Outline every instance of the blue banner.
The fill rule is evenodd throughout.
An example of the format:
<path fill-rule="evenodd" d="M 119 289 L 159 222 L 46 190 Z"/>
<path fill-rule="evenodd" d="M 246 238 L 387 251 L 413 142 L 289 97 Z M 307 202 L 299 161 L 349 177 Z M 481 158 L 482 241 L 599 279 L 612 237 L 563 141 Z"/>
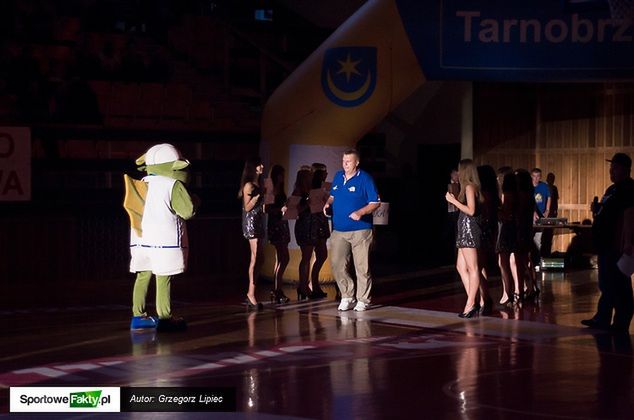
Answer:
<path fill-rule="evenodd" d="M 396 0 L 405 29 L 425 76 L 430 79 L 532 81 L 557 81 L 634 79 L 634 25 L 632 20 L 613 18 L 607 1 L 597 0 L 489 0 L 485 1 L 463 0 Z"/>

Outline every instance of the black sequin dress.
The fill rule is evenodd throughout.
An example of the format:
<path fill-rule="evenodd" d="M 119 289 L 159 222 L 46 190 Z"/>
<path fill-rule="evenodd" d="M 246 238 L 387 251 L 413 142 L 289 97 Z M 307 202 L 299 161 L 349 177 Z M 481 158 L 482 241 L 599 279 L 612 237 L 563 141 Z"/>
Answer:
<path fill-rule="evenodd" d="M 259 239 L 264 237 L 265 233 L 265 221 L 263 204 L 264 202 L 263 195 L 259 189 L 252 191 L 252 195 L 261 194 L 254 207 L 249 211 L 245 211 L 243 207 L 242 216 L 242 224 L 243 236 L 247 239 Z"/>
<path fill-rule="evenodd" d="M 509 221 L 505 221 L 500 224 L 498 236 L 496 244 L 496 253 L 514 253 L 517 249 L 517 229 L 515 220 L 511 220 Z"/>
<path fill-rule="evenodd" d="M 327 240 L 330 236 L 330 227 L 328 219 L 322 212 L 318 213 L 313 213 L 309 216 L 311 217 L 310 224 L 310 238 L 315 244 L 321 240 Z"/>
<path fill-rule="evenodd" d="M 315 244 L 311 237 L 311 223 L 312 221 L 311 216 L 310 209 L 307 204 L 308 197 L 302 197 L 299 206 L 300 210 L 297 219 L 295 223 L 294 232 L 296 241 L 299 246 L 310 246 Z"/>
<path fill-rule="evenodd" d="M 281 209 L 286 203 L 287 199 L 286 194 L 282 192 L 276 195 L 275 196 L 273 207 L 274 207 L 274 211 L 267 210 L 268 216 L 267 227 L 268 239 L 271 244 L 288 244 L 290 241 L 290 234 L 288 221 L 283 219 Z"/>
<path fill-rule="evenodd" d="M 480 206 L 479 202 L 476 202 L 476 211 L 474 215 L 470 216 L 461 211 L 458 218 L 456 240 L 456 248 L 482 248 L 482 241 L 483 234 L 481 224 Z"/>

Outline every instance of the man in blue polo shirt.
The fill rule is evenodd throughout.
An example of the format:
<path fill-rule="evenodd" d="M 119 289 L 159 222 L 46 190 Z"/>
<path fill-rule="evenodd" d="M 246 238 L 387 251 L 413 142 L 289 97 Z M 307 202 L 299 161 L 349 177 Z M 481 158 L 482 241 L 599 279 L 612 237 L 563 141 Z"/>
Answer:
<path fill-rule="evenodd" d="M 534 189 L 534 195 L 536 206 L 534 212 L 534 222 L 541 218 L 547 218 L 550 214 L 551 199 L 549 186 L 545 182 L 541 181 L 542 176 L 542 172 L 540 168 L 533 168 L 531 172 L 531 176 Z M 551 251 L 546 244 L 550 244 L 549 240 L 543 241 L 543 235 L 552 234 L 552 231 L 543 232 L 541 231 L 534 232 L 534 245 L 535 245 L 531 254 L 531 259 L 534 267 L 539 267 L 541 257 L 548 257 Z"/>
<path fill-rule="evenodd" d="M 369 266 L 369 250 L 373 239 L 372 226 L 372 212 L 380 206 L 380 200 L 372 178 L 369 174 L 359 169 L 359 153 L 355 150 L 349 150 L 343 153 L 342 164 L 343 170 L 337 172 L 332 183 L 329 200 L 324 207 L 324 214 L 332 205 L 332 214 L 333 231 L 330 239 L 331 243 L 331 258 L 332 270 L 341 293 L 342 297 L 338 310 L 345 311 L 352 309 L 356 311 L 364 311 L 369 307 L 372 282 Z M 356 290 L 353 280 L 347 271 L 347 267 L 351 254 L 354 260 L 357 281 Z"/>

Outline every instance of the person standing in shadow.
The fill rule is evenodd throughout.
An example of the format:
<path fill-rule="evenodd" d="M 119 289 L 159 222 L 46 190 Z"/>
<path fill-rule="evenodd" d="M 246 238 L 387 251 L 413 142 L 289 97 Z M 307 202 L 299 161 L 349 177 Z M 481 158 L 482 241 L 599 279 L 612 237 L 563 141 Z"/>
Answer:
<path fill-rule="evenodd" d="M 530 252 L 533 245 L 534 231 L 533 226 L 535 210 L 536 206 L 533 186 L 530 173 L 524 169 L 519 169 L 515 171 L 517 183 L 517 206 L 515 209 L 517 228 L 517 241 L 515 255 L 515 264 L 517 273 L 515 277 L 515 290 L 513 298 L 514 303 L 518 304 L 522 302 L 526 299 L 532 299 L 538 297 L 539 291 L 535 279 L 535 271 L 532 269 L 530 261 Z"/>
<path fill-rule="evenodd" d="M 498 228 L 498 211 L 500 204 L 500 199 L 496 173 L 493 167 L 489 165 L 477 166 L 477 170 L 481 185 L 482 203 L 481 225 L 482 229 L 482 246 L 478 251 L 478 256 L 481 276 L 480 283 L 480 313 L 484 315 L 490 314 L 493 308 L 493 302 L 489 292 L 488 280 L 492 269 L 498 264 L 495 264 L 495 251 Z"/>
<path fill-rule="evenodd" d="M 448 202 L 447 203 L 447 233 L 446 238 L 449 250 L 448 255 L 452 256 L 452 262 L 456 260 L 457 254 L 457 248 L 455 247 L 455 243 L 458 217 L 460 212 L 456 206 Z M 452 168 L 450 175 L 450 181 L 447 186 L 447 191 L 457 197 L 460 192 L 460 188 L 459 177 L 457 168 Z"/>
<path fill-rule="evenodd" d="M 613 183 L 605 192 L 600 202 L 595 201 L 591 208 L 594 218 L 592 229 L 593 244 L 598 255 L 598 285 L 601 292 L 595 315 L 589 319 L 581 320 L 582 324 L 591 328 L 606 329 L 621 333 L 627 333 L 634 313 L 634 299 L 631 278 L 620 271 L 617 263 L 623 252 L 623 236 L 624 216 L 627 210 L 634 207 L 634 180 L 630 177 L 632 161 L 626 153 L 616 153 L 610 160 L 610 179 Z"/>
<path fill-rule="evenodd" d="M 535 206 L 533 221 L 536 224 L 538 219 L 551 217 L 550 209 L 552 200 L 550 194 L 550 188 L 545 182 L 541 181 L 542 177 L 542 172 L 540 168 L 533 168 L 530 174 L 534 192 Z M 550 250 L 543 250 L 542 243 L 543 231 L 535 231 L 533 238 L 534 243 L 531 250 L 531 258 L 532 268 L 536 268 L 540 265 L 541 257 L 549 255 Z"/>
<path fill-rule="evenodd" d="M 330 236 L 330 227 L 328 219 L 322 210 L 325 203 L 329 196 L 324 187 L 327 176 L 327 168 L 325 164 L 319 163 L 313 163 L 311 167 L 313 175 L 311 190 L 316 190 L 323 191 L 322 201 L 318 201 L 319 212 L 311 211 L 310 235 L 311 241 L 314 245 L 314 250 L 315 258 L 310 271 L 311 275 L 310 280 L 310 299 L 316 299 L 326 298 L 327 294 L 321 289 L 319 282 L 320 271 L 328 256 L 327 241 Z M 319 200 L 319 197 L 311 197 L 310 200 Z M 311 202 L 311 208 L 315 206 Z"/>
<path fill-rule="evenodd" d="M 301 257 L 298 269 L 299 273 L 299 281 L 297 289 L 297 300 L 304 300 L 310 298 L 311 292 L 309 285 L 310 265 L 314 249 L 314 243 L 311 238 L 311 213 L 309 203 L 309 198 L 313 175 L 309 169 L 302 169 L 297 172 L 295 185 L 292 195 L 299 197 L 298 210 L 298 216 L 295 223 L 294 231 L 295 239 L 301 250 Z"/>
<path fill-rule="evenodd" d="M 290 299 L 284 294 L 282 288 L 283 276 L 290 259 L 288 247 L 290 240 L 290 233 L 288 221 L 282 218 L 286 210 L 286 204 L 287 198 L 284 187 L 285 169 L 279 165 L 273 165 L 269 176 L 273 185 L 273 203 L 265 205 L 265 210 L 268 216 L 267 221 L 267 232 L 269 242 L 275 247 L 276 255 L 276 260 L 273 273 L 274 281 L 274 290 L 271 291 L 271 301 L 278 304 L 289 302 Z"/>
<path fill-rule="evenodd" d="M 555 179 L 555 174 L 551 172 L 547 174 L 546 181 L 550 194 L 550 204 L 548 217 L 554 218 L 558 217 L 558 208 L 559 194 L 557 186 L 554 185 Z M 541 257 L 549 257 L 552 251 L 553 235 L 553 229 L 546 229 L 542 232 L 541 245 Z"/>
<path fill-rule="evenodd" d="M 514 255 L 517 250 L 517 222 L 516 218 L 517 200 L 517 181 L 514 173 L 511 171 L 504 174 L 501 186 L 501 192 L 500 199 L 501 203 L 498 214 L 499 226 L 498 234 L 496 244 L 496 250 L 503 288 L 503 293 L 499 303 L 506 306 L 513 302 L 513 284 L 519 284 L 516 278 L 517 274 L 517 269 Z"/>

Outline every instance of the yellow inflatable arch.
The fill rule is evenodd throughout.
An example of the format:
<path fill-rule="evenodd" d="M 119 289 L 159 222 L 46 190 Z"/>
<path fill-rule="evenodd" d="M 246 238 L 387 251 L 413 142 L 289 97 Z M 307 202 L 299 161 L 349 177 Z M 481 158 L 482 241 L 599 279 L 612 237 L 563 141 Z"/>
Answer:
<path fill-rule="evenodd" d="M 268 101 L 263 112 L 262 125 L 261 153 L 266 165 L 281 164 L 287 171 L 287 194 L 292 191 L 295 175 L 300 165 L 321 161 L 328 164 L 329 178 L 341 167 L 341 150 L 352 147 L 396 106 L 425 81 L 415 55 L 409 43 L 395 3 L 391 0 L 370 0 L 339 28 L 277 89 Z M 298 280 L 299 249 L 291 242 L 291 259 L 284 280 Z M 273 247 L 267 246 L 263 274 L 270 276 L 275 259 Z M 333 280 L 328 260 L 319 275 L 322 281 Z"/>

